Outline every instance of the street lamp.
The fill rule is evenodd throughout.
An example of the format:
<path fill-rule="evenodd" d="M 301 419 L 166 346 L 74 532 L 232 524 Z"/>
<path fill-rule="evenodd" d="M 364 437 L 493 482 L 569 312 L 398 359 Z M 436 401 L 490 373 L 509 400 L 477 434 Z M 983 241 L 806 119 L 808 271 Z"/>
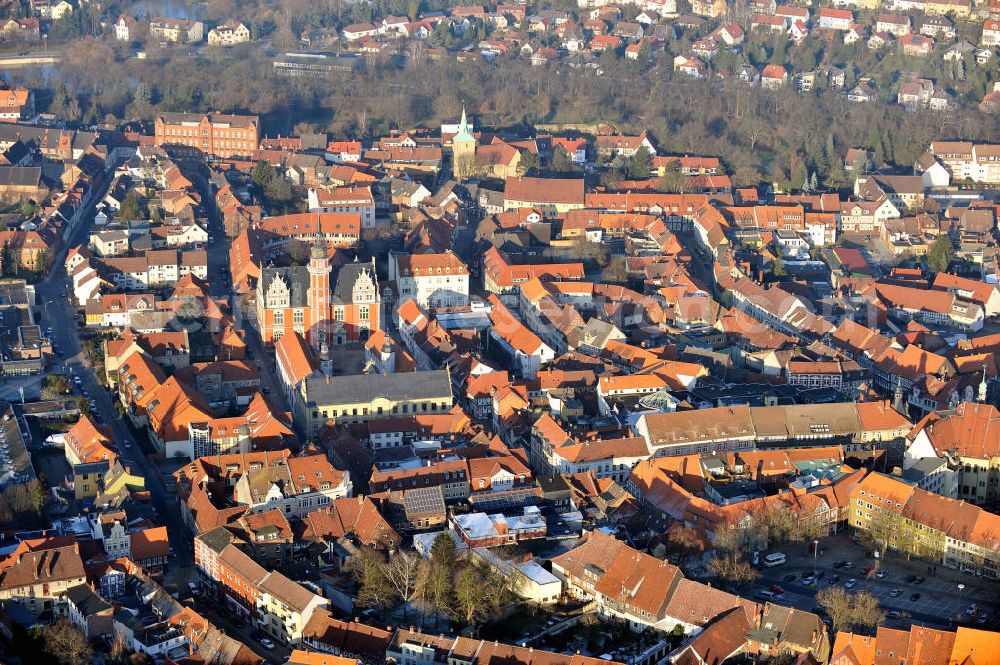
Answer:
<path fill-rule="evenodd" d="M 813 578 L 817 577 L 818 573 L 817 567 L 818 547 L 819 542 L 817 538 L 813 540 L 814 556 L 814 573 Z"/>

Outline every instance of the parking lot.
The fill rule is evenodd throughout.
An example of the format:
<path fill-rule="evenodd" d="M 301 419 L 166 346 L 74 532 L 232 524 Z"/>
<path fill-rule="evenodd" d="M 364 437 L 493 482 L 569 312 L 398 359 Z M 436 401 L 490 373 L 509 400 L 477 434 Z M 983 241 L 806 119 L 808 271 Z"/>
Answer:
<path fill-rule="evenodd" d="M 998 597 L 995 584 L 940 566 L 933 566 L 924 561 L 906 560 L 905 556 L 892 552 L 886 560 L 877 560 L 861 545 L 843 533 L 821 541 L 818 555 L 814 557 L 806 543 L 794 543 L 772 549 L 786 553 L 787 563 L 771 568 L 761 568 L 758 581 L 741 589 L 742 594 L 751 597 L 774 585 L 781 588 L 784 597 L 776 602 L 811 611 L 816 606 L 815 597 L 817 590 L 835 585 L 846 587 L 851 579 L 856 581 L 850 591 L 866 590 L 878 597 L 883 610 L 887 614 L 886 625 L 902 627 L 915 623 L 940 628 L 953 628 L 961 624 L 992 630 L 998 626 Z M 820 576 L 813 585 L 802 582 L 815 570 Z M 974 603 L 975 612 L 967 612 Z M 849 562 L 846 567 L 837 564 Z"/>

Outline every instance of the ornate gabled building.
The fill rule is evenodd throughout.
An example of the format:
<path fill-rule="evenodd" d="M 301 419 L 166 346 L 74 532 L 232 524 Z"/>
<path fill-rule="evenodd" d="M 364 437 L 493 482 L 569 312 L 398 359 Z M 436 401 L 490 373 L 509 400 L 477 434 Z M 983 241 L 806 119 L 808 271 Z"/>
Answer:
<path fill-rule="evenodd" d="M 267 267 L 262 270 L 257 289 L 257 317 L 264 342 L 270 345 L 294 329 L 319 353 L 327 345 L 338 345 L 366 340 L 371 333 L 380 329 L 381 311 L 381 300 L 374 263 L 353 262 L 335 268 L 331 266 L 327 251 L 320 238 L 313 246 L 307 266 Z"/>

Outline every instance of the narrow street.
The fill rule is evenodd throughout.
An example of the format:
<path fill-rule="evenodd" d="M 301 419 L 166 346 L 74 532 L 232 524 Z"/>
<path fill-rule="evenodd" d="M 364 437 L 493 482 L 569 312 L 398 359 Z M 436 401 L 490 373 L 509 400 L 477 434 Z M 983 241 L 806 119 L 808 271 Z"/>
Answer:
<path fill-rule="evenodd" d="M 229 259 L 230 243 L 225 231 L 220 214 L 215 204 L 214 193 L 209 182 L 202 172 L 200 168 L 191 168 L 191 176 L 202 197 L 201 205 L 207 216 L 210 239 L 207 249 L 210 292 L 214 298 L 227 298 L 233 312 L 236 326 L 244 332 L 248 350 L 258 365 L 262 386 L 267 388 L 269 402 L 278 410 L 289 410 L 281 385 L 278 380 L 269 355 L 264 348 L 254 324 L 253 313 L 245 313 L 241 310 L 239 299 L 232 294 L 231 289 L 222 286 L 221 275 L 229 269 Z"/>
<path fill-rule="evenodd" d="M 52 327 L 54 344 L 62 351 L 66 371 L 81 377 L 81 386 L 94 402 L 103 421 L 112 428 L 114 441 L 121 456 L 135 465 L 145 478 L 156 512 L 167 527 L 170 541 L 174 547 L 177 557 L 168 564 L 174 571 L 172 577 L 190 568 L 193 564 L 193 549 L 191 537 L 181 519 L 176 502 L 167 492 L 165 485 L 154 465 L 148 460 L 132 437 L 128 427 L 120 420 L 111 395 L 95 372 L 82 350 L 78 324 L 73 318 L 77 311 L 66 281 L 65 258 L 69 248 L 87 241 L 93 223 L 96 204 L 105 196 L 105 189 L 95 195 L 84 211 L 79 225 L 65 240 L 61 251 L 55 256 L 48 277 L 35 285 L 36 302 L 42 313 L 41 325 Z M 124 442 L 130 442 L 130 447 L 126 448 Z"/>

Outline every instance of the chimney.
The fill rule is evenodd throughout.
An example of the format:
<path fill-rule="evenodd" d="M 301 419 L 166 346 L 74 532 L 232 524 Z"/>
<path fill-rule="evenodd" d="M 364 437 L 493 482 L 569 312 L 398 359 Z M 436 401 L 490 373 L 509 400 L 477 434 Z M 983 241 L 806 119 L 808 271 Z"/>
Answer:
<path fill-rule="evenodd" d="M 775 635 L 772 639 L 772 643 L 774 647 L 777 647 L 778 645 L 778 637 L 776 636 Z"/>

